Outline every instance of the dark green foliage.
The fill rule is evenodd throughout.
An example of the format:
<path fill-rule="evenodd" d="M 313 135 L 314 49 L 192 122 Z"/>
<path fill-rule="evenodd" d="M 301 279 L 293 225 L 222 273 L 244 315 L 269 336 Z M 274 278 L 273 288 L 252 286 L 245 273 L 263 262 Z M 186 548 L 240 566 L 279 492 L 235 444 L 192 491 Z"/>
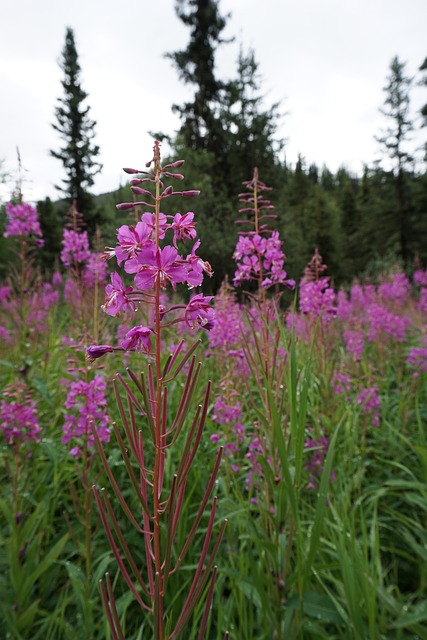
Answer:
<path fill-rule="evenodd" d="M 77 209 L 83 213 L 92 231 L 100 220 L 100 212 L 95 209 L 92 197 L 88 190 L 94 183 L 94 176 L 101 171 L 102 166 L 96 159 L 100 152 L 99 146 L 93 143 L 96 122 L 89 118 L 90 107 L 83 104 L 88 95 L 82 88 L 80 82 L 80 68 L 73 30 L 67 27 L 65 41 L 60 66 L 64 73 L 64 78 L 61 82 L 64 93 L 63 97 L 59 98 L 55 111 L 56 123 L 51 125 L 59 134 L 64 145 L 58 151 L 50 150 L 51 155 L 60 160 L 63 164 L 67 177 L 63 179 L 63 186 L 55 187 L 66 196 L 69 207 L 74 199 Z"/>
<path fill-rule="evenodd" d="M 174 105 L 172 109 L 180 115 L 181 125 L 176 137 L 170 140 L 175 155 L 183 158 L 188 151 L 204 152 L 210 155 L 208 162 L 215 179 L 215 191 L 221 195 L 213 201 L 213 216 L 224 218 L 224 208 L 222 200 L 222 192 L 233 204 L 237 202 L 242 182 L 251 178 L 254 166 L 263 166 L 263 180 L 273 187 L 279 185 L 283 169 L 279 156 L 285 142 L 276 137 L 277 126 L 280 116 L 277 103 L 266 110 L 263 105 L 258 67 L 253 50 L 239 53 L 236 78 L 226 81 L 218 79 L 215 73 L 215 57 L 218 46 L 231 40 L 225 40 L 220 36 L 226 25 L 226 18 L 219 14 L 219 3 L 213 0 L 178 0 L 176 4 L 177 15 L 190 29 L 190 42 L 185 50 L 167 54 L 177 68 L 179 76 L 184 82 L 195 87 L 194 99 L 181 106 Z"/>
<path fill-rule="evenodd" d="M 214 154 L 216 158 L 222 151 L 224 133 L 218 110 L 226 84 L 216 78 L 214 70 L 215 64 L 215 48 L 225 41 L 221 37 L 221 32 L 225 29 L 226 19 L 219 14 L 218 3 L 214 0 L 177 0 L 175 5 L 177 16 L 191 31 L 190 42 L 185 50 L 167 54 L 177 68 L 180 79 L 186 84 L 193 84 L 196 88 L 193 100 L 181 106 L 173 104 L 173 110 L 179 114 L 182 122 L 179 134 L 185 146 L 192 150 L 203 149 Z"/>
<path fill-rule="evenodd" d="M 37 257 L 38 263 L 43 270 L 52 270 L 58 260 L 61 249 L 62 236 L 63 232 L 63 216 L 61 212 L 61 208 L 50 200 L 50 197 L 38 202 L 37 207 L 44 245 L 42 249 L 38 252 Z"/>
<path fill-rule="evenodd" d="M 408 262 L 410 255 L 409 243 L 410 239 L 410 222 L 409 218 L 411 207 L 407 173 L 411 172 L 413 159 L 407 150 L 408 134 L 412 131 L 413 127 L 409 114 L 409 93 L 413 80 L 405 75 L 405 66 L 396 56 L 392 61 L 390 67 L 390 74 L 387 79 L 388 83 L 384 88 L 386 95 L 384 107 L 381 111 L 387 119 L 388 126 L 377 139 L 384 151 L 387 158 L 391 161 L 397 208 L 396 215 L 398 230 L 399 253 L 404 262 Z"/>

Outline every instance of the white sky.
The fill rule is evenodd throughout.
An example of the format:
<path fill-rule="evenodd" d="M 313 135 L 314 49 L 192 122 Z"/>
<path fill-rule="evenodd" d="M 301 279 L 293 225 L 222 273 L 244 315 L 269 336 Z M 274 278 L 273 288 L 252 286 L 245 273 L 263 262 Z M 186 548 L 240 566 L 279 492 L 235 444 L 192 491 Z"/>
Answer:
<path fill-rule="evenodd" d="M 60 83 L 62 72 L 58 65 L 67 25 L 74 29 L 81 68 L 82 87 L 89 93 L 90 116 L 97 121 L 96 142 L 101 148 L 102 174 L 97 176 L 93 193 L 112 191 L 126 181 L 121 166 L 138 166 L 150 159 L 152 141 L 146 132 L 158 130 L 171 133 L 178 128 L 178 121 L 171 111 L 171 103 L 182 103 L 191 93 L 178 80 L 177 74 L 163 54 L 186 47 L 190 33 L 174 14 L 174 0 L 102 0 L 0 0 L 0 159 L 5 159 L 5 168 L 14 173 L 17 167 L 16 145 L 19 149 L 25 173 L 24 195 L 27 201 L 58 196 L 54 186 L 64 175 L 62 164 L 49 156 L 48 149 L 59 149 L 60 141 L 52 126 L 55 104 L 62 91 Z M 372 163 L 378 156 L 378 145 L 374 139 L 384 122 L 379 110 L 385 100 L 383 91 L 391 60 L 395 54 L 405 63 L 408 75 L 415 75 L 427 55 L 425 32 L 427 21 L 427 0 L 248 0 L 220 0 L 221 14 L 232 12 L 224 36 L 237 36 L 233 44 L 223 46 L 218 56 L 219 76 L 234 77 L 239 43 L 245 48 L 253 47 L 262 77 L 267 106 L 280 100 L 286 115 L 280 135 L 288 139 L 286 155 L 289 162 L 294 163 L 301 152 L 308 163 L 326 164 L 333 172 L 342 164 L 359 174 L 363 162 Z M 427 101 L 427 90 L 417 87 L 412 92 L 413 112 Z M 426 137 L 417 130 L 415 143 L 422 145 Z"/>

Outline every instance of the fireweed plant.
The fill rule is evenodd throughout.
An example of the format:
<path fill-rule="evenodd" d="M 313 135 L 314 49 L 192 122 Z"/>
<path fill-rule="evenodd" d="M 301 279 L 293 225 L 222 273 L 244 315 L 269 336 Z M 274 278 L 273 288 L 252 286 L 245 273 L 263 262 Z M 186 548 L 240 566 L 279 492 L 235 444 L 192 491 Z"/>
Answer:
<path fill-rule="evenodd" d="M 284 349 L 279 345 L 280 333 L 278 326 L 278 303 L 281 287 L 294 288 L 295 281 L 288 279 L 284 266 L 285 258 L 278 232 L 268 228 L 268 221 L 277 217 L 272 212 L 274 207 L 264 194 L 270 190 L 259 178 L 258 170 L 255 166 L 252 179 L 243 183 L 246 190 L 238 195 L 242 205 L 238 212 L 246 215 L 246 219 L 236 222 L 250 228 L 240 232 L 233 256 L 237 265 L 233 281 L 235 287 L 248 283 L 251 290 L 247 292 L 250 304 L 246 311 L 246 322 L 241 309 L 233 299 L 233 295 L 226 282 L 219 297 L 218 314 L 223 326 L 210 337 L 210 347 L 224 351 L 224 345 L 228 347 L 229 361 L 233 363 L 221 381 L 221 391 L 217 398 L 214 419 L 222 426 L 227 425 L 224 434 L 228 441 L 225 445 L 226 456 L 236 458 L 241 449 L 245 429 L 242 423 L 242 408 L 237 398 L 243 390 L 243 397 L 248 396 L 252 407 L 263 405 L 264 425 L 255 420 L 253 438 L 246 456 L 252 466 L 245 481 L 249 491 L 253 490 L 254 477 L 262 472 L 258 457 L 265 452 L 267 461 L 273 468 L 277 465 L 272 456 L 270 401 L 268 397 L 268 389 L 274 390 L 275 402 L 282 396 L 285 355 Z M 254 381 L 258 392 L 254 395 L 252 386 L 248 384 L 241 389 L 236 389 L 236 379 Z M 236 472 L 238 467 L 235 460 L 231 466 Z M 268 296 L 269 289 L 275 292 L 273 296 Z M 270 440 L 271 446 L 266 445 L 266 438 Z"/>
<path fill-rule="evenodd" d="M 270 638 L 298 637 L 301 629 L 304 595 L 319 542 L 328 494 L 328 486 L 336 436 L 329 441 L 315 439 L 307 424 L 308 391 L 310 386 L 310 352 L 300 368 L 296 358 L 296 339 L 293 331 L 286 332 L 286 318 L 280 310 L 279 301 L 283 288 L 294 289 L 295 282 L 288 279 L 284 266 L 285 257 L 278 232 L 268 228 L 268 221 L 274 217 L 273 207 L 264 194 L 270 189 L 261 182 L 256 168 L 252 180 L 244 183 L 245 191 L 238 196 L 243 205 L 239 211 L 248 218 L 237 222 L 250 228 L 240 232 L 234 255 L 237 265 L 233 282 L 235 286 L 247 284 L 249 303 L 242 312 L 226 282 L 216 304 L 217 324 L 224 323 L 223 332 L 215 327 L 210 335 L 210 345 L 216 366 L 227 372 L 220 382 L 213 417 L 222 430 L 210 437 L 225 447 L 228 476 L 235 474 L 227 488 L 229 497 L 246 494 L 246 507 L 252 514 L 248 532 L 247 525 L 227 540 L 232 550 L 240 537 L 246 541 L 248 555 L 252 557 L 250 586 L 262 603 L 263 619 Z M 301 517 L 304 494 L 315 485 L 317 490 L 314 500 L 314 526 L 311 537 L 304 527 Z M 230 553 L 230 580 L 234 581 L 240 566 L 239 554 Z M 251 624 L 250 612 L 237 604 L 240 618 Z M 228 370 L 223 355 L 228 349 Z M 237 594 L 241 583 L 236 581 Z"/>
<path fill-rule="evenodd" d="M 194 212 L 167 216 L 161 212 L 162 202 L 174 196 L 190 198 L 199 194 L 193 190 L 177 192 L 163 183 L 165 179 L 183 179 L 176 171 L 184 162 L 177 161 L 162 167 L 159 142 L 155 141 L 153 160 L 146 164 L 147 172 L 128 168 L 124 171 L 134 177 L 130 181 L 132 192 L 144 200 L 116 205 L 121 210 L 148 209 L 133 226 L 123 225 L 118 230 L 116 248 L 106 249 L 106 258 L 115 257 L 119 266 L 134 279 L 130 286 L 118 272 L 113 272 L 102 309 L 112 317 L 129 310 L 134 318 L 144 303 L 153 309 L 151 326 L 136 324 L 125 335 L 118 346 L 102 345 L 88 347 L 87 356 L 91 361 L 113 351 L 137 351 L 148 359 L 147 370 L 139 375 L 128 369 L 135 391 L 119 373 L 113 382 L 127 445 L 117 424 L 113 428 L 139 505 L 138 514 L 133 512 L 110 467 L 95 427 L 93 433 L 97 447 L 117 499 L 128 519 L 141 537 L 145 552 L 145 566 L 142 572 L 135 559 L 135 552 L 127 544 L 113 506 L 105 491 L 94 488 L 94 493 L 104 527 L 118 565 L 130 591 L 146 617 L 151 616 L 155 640 L 173 639 L 181 637 L 193 612 L 204 596 L 206 601 L 199 627 L 198 639 L 205 636 L 217 570 L 213 562 L 227 524 L 225 520 L 215 541 L 211 545 L 217 500 L 214 496 L 199 560 L 182 609 L 178 614 L 169 603 L 173 601 L 173 576 L 182 564 L 193 542 L 214 486 L 222 453 L 220 448 L 201 503 L 183 544 L 176 549 L 177 531 L 184 504 L 188 475 L 200 443 L 209 405 L 210 383 L 189 425 L 189 410 L 201 367 L 194 355 L 198 342 L 186 349 L 181 339 L 171 355 L 163 355 L 163 334 L 172 327 L 184 325 L 188 328 L 210 330 L 215 322 L 211 296 L 194 294 L 187 304 L 164 304 L 164 289 L 186 283 L 190 289 L 201 285 L 205 274 L 212 275 L 211 267 L 196 254 L 201 243 L 196 237 Z M 107 616 L 113 638 L 125 638 L 122 622 L 119 617 L 110 579 L 107 574 L 105 584 L 101 580 L 101 588 Z M 170 415 L 169 394 L 180 372 L 186 377 L 176 415 Z M 191 250 L 184 259 L 178 252 L 178 242 L 192 242 Z M 172 455 L 181 435 L 183 443 L 178 459 Z M 170 479 L 167 469 L 176 467 Z"/>

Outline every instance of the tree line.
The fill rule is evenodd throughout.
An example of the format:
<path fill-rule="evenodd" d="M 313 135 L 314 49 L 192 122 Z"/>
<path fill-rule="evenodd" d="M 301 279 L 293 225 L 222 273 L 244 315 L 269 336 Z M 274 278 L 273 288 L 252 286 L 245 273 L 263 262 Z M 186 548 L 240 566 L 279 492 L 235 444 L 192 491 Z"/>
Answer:
<path fill-rule="evenodd" d="M 232 255 L 237 236 L 238 198 L 242 182 L 251 178 L 254 166 L 258 166 L 261 179 L 272 188 L 271 199 L 276 206 L 276 226 L 284 243 L 290 277 L 298 279 L 317 246 L 337 284 L 345 284 L 357 276 L 374 275 L 398 261 L 403 268 L 411 269 L 415 261 L 427 264 L 427 145 L 424 146 L 424 168 L 420 171 L 407 148 L 415 126 L 409 114 L 410 95 L 415 80 L 407 76 L 404 63 L 396 57 L 392 60 L 384 89 L 384 130 L 376 137 L 383 161 L 364 167 L 363 175 L 353 175 L 344 166 L 333 174 L 326 166 L 308 165 L 302 155 L 293 167 L 284 160 L 285 140 L 278 135 L 283 116 L 280 103 L 266 108 L 255 51 L 240 49 L 234 77 L 230 80 L 219 79 L 215 66 L 218 49 L 233 40 L 225 36 L 229 15 L 220 15 L 219 0 L 176 0 L 176 16 L 189 28 L 189 40 L 186 49 L 167 53 L 182 82 L 194 88 L 193 98 L 182 104 L 172 104 L 173 111 L 178 114 L 180 125 L 177 132 L 153 132 L 153 136 L 169 144 L 172 159 L 186 159 L 186 184 L 202 191 L 197 203 L 199 233 L 205 243 L 204 254 L 216 270 L 211 285 L 215 291 L 226 275 L 233 275 Z M 96 175 L 102 168 L 97 159 L 101 150 L 94 142 L 96 123 L 90 118 L 90 108 L 86 105 L 87 93 L 81 88 L 79 60 L 72 29 L 68 28 L 60 64 L 64 75 L 62 83 L 63 93 L 56 106 L 54 127 L 63 142 L 61 148 L 50 153 L 63 163 L 65 177 L 58 189 L 64 198 L 55 204 L 48 199 L 37 203 L 46 244 L 41 256 L 43 268 L 51 268 L 59 252 L 65 215 L 73 200 L 83 214 L 92 237 L 111 237 L 115 228 L 128 220 L 117 215 L 114 204 L 127 195 L 115 192 L 98 198 L 89 194 Z M 420 69 L 420 83 L 427 86 L 427 57 Z M 420 112 L 421 126 L 427 126 L 427 103 Z"/>

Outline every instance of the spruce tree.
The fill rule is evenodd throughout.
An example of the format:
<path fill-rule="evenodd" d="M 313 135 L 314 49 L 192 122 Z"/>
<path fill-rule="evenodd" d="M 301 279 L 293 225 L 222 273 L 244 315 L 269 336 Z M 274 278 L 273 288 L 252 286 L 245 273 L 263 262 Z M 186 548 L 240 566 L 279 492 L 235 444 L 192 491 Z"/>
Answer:
<path fill-rule="evenodd" d="M 50 150 L 50 155 L 62 161 L 67 177 L 62 180 L 63 186 L 54 186 L 66 197 L 70 205 L 75 199 L 77 208 L 83 214 L 86 220 L 93 218 L 93 200 L 88 190 L 94 183 L 94 177 L 101 171 L 102 166 L 96 159 L 100 152 L 99 146 L 93 143 L 96 122 L 89 118 L 90 107 L 83 105 L 88 95 L 81 87 L 80 76 L 81 68 L 79 63 L 73 30 L 67 27 L 65 43 L 59 64 L 64 73 L 64 78 L 61 82 L 64 94 L 58 101 L 55 111 L 56 123 L 52 124 L 53 128 L 58 132 L 63 143 L 59 151 Z"/>
<path fill-rule="evenodd" d="M 412 170 L 413 158 L 407 150 L 407 144 L 409 137 L 409 133 L 414 129 L 409 115 L 410 91 L 413 79 L 405 75 L 405 66 L 396 56 L 391 62 L 387 85 L 383 88 L 386 95 L 384 106 L 380 111 L 386 117 L 388 124 L 381 136 L 376 137 L 387 157 L 391 161 L 392 173 L 394 179 L 397 209 L 395 222 L 399 238 L 399 254 L 406 264 L 409 258 L 410 222 L 410 209 L 408 185 L 408 175 Z"/>
<path fill-rule="evenodd" d="M 190 28 L 190 40 L 186 49 L 165 55 L 173 61 L 182 82 L 196 86 L 193 100 L 180 106 L 175 104 L 172 108 L 181 117 L 181 126 L 179 133 L 185 146 L 191 150 L 203 149 L 212 153 L 216 157 L 222 152 L 223 132 L 218 110 L 226 84 L 218 79 L 215 74 L 215 55 L 217 47 L 226 41 L 220 36 L 226 25 L 227 16 L 223 17 L 219 12 L 218 2 L 214 0 L 176 0 L 175 7 L 177 15 L 182 22 Z"/>
<path fill-rule="evenodd" d="M 427 56 L 422 64 L 419 69 L 423 75 L 421 80 L 420 85 L 427 87 Z M 421 108 L 422 123 L 421 127 L 427 127 L 427 101 Z M 424 145 L 424 149 L 425 153 L 424 158 L 425 162 L 427 162 L 427 141 Z"/>

